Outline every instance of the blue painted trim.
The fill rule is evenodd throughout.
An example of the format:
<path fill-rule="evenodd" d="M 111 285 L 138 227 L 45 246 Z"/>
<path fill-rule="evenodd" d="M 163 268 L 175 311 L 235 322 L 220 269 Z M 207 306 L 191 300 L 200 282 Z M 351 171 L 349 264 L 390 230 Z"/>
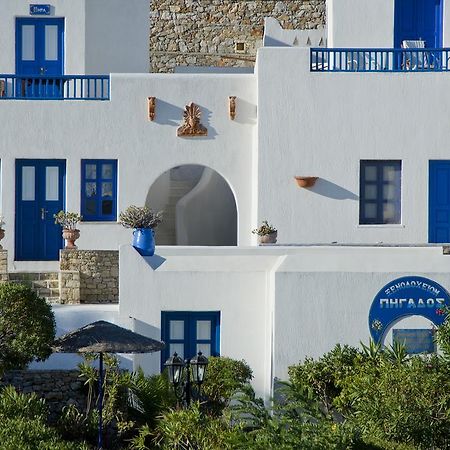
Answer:
<path fill-rule="evenodd" d="M 400 223 L 401 219 L 401 160 L 360 160 L 360 194 L 359 223 L 363 225 L 375 224 Z M 384 186 L 392 184 L 384 180 L 383 171 L 384 167 L 394 167 L 399 174 L 399 180 L 396 180 L 396 200 L 390 201 L 384 199 Z M 383 215 L 384 204 L 393 203 L 398 208 L 397 215 L 393 222 L 385 222 Z M 376 205 L 377 211 L 375 218 L 367 218 L 365 212 L 365 208 L 367 204 L 372 204 Z M 376 186 L 376 199 L 366 199 L 365 190 L 365 186 Z M 374 167 L 376 170 L 376 180 L 367 180 L 365 176 L 365 169 L 368 167 Z"/>
<path fill-rule="evenodd" d="M 170 356 L 170 344 L 179 343 L 184 345 L 184 354 L 185 358 L 191 358 L 196 355 L 196 347 L 198 343 L 204 343 L 211 344 L 211 356 L 220 356 L 220 311 L 204 312 L 182 311 L 161 311 L 161 339 L 165 342 L 166 346 L 161 353 L 161 372 L 164 368 L 164 363 Z M 211 320 L 211 335 L 210 339 L 204 340 L 198 340 L 196 337 L 196 320 Z M 170 339 L 170 327 L 169 325 L 171 320 L 180 320 L 184 322 L 184 339 Z"/>
<path fill-rule="evenodd" d="M 446 72 L 450 71 L 450 48 L 399 49 L 377 48 L 310 48 L 310 72 L 356 72 L 379 73 L 388 73 L 399 72 L 403 73 L 430 72 Z"/>
<path fill-rule="evenodd" d="M 76 75 L 44 76 L 36 75 L 32 76 L 5 74 L 0 74 L 0 84 L 4 84 L 4 91 L 0 93 L 0 100 L 101 100 L 103 101 L 110 100 L 110 75 Z M 58 86 L 56 91 L 52 93 L 51 86 Z M 83 85 L 88 87 L 85 89 L 79 89 Z M 48 93 L 54 95 L 45 95 Z"/>
<path fill-rule="evenodd" d="M 117 221 L 117 195 L 118 173 L 118 162 L 114 159 L 83 159 L 81 162 L 81 213 L 84 222 L 95 221 Z M 113 187 L 112 200 L 112 214 L 102 214 L 101 211 L 102 204 L 101 187 L 102 182 L 112 182 Z M 84 193 L 85 191 L 85 182 L 96 182 L 96 196 L 94 197 L 96 201 L 96 214 L 93 215 L 86 212 L 86 202 L 87 198 Z M 101 178 L 101 168 L 102 164 L 111 164 L 113 168 L 113 173 L 112 178 Z M 87 164 L 96 166 L 96 179 L 87 179 L 85 170 Z"/>

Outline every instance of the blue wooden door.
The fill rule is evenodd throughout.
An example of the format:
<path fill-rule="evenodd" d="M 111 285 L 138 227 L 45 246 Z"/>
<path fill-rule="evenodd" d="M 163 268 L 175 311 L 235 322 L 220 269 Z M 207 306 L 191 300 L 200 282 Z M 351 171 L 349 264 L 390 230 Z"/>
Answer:
<path fill-rule="evenodd" d="M 450 161 L 438 161 L 437 160 L 429 162 L 429 243 L 450 243 Z"/>
<path fill-rule="evenodd" d="M 37 19 L 33 18 L 17 18 L 16 23 L 16 75 L 24 76 L 16 85 L 16 95 L 30 97 L 49 98 L 60 97 L 62 93 L 62 83 L 60 76 L 64 74 L 64 19 L 60 18 Z"/>
<path fill-rule="evenodd" d="M 426 48 L 438 48 L 442 47 L 442 0 L 395 0 L 394 46 L 396 48 L 400 48 L 403 40 L 424 40 Z"/>
<path fill-rule="evenodd" d="M 62 231 L 60 226 L 55 224 L 53 215 L 64 208 L 65 166 L 65 160 L 16 160 L 16 212 L 15 235 L 15 260 L 59 260 L 59 250 L 63 247 Z"/>

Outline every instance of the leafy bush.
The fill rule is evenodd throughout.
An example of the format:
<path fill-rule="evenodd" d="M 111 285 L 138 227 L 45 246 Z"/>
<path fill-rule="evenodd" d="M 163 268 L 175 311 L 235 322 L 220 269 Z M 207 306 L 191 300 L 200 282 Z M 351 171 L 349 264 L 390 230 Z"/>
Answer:
<path fill-rule="evenodd" d="M 51 308 L 47 303 L 28 287 L 20 284 L 5 283 L 0 285 L 0 375 L 4 370 L 25 368 L 27 364 L 35 358 L 42 360 L 47 358 L 51 353 L 51 347 L 55 334 L 55 322 L 53 313 Z"/>
<path fill-rule="evenodd" d="M 62 211 L 62 210 L 55 214 L 54 213 L 55 224 L 61 225 L 63 229 L 71 230 L 75 230 L 78 223 L 82 220 L 82 216 L 76 213 Z"/>
<path fill-rule="evenodd" d="M 40 420 L 45 421 L 48 414 L 48 410 L 45 404 L 45 401 L 33 393 L 28 395 L 17 392 L 13 386 L 7 386 L 0 391 L 0 423 L 7 419 L 19 419 Z"/>
<path fill-rule="evenodd" d="M 145 206 L 143 207 L 138 207 L 133 205 L 128 207 L 125 211 L 120 213 L 119 218 L 119 222 L 126 228 L 131 228 L 135 229 L 142 228 L 154 228 L 162 222 L 163 211 L 155 213 L 149 208 Z"/>
<path fill-rule="evenodd" d="M 207 402 L 207 406 L 210 411 L 216 414 L 220 414 L 224 408 L 229 404 L 230 400 L 237 391 L 243 390 L 253 377 L 252 370 L 244 361 L 240 361 L 225 357 L 210 357 L 207 369 L 205 381 L 202 386 L 202 392 Z"/>

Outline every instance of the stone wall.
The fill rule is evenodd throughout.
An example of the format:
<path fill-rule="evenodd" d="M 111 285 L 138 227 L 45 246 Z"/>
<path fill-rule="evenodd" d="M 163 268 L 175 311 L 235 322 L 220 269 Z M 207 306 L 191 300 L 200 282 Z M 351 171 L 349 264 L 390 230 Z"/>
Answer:
<path fill-rule="evenodd" d="M 85 410 L 87 398 L 86 392 L 80 379 L 78 370 L 64 371 L 55 370 L 53 371 L 44 371 L 18 370 L 6 372 L 0 382 L 1 385 L 12 385 L 19 391 L 26 393 L 30 393 L 34 392 L 40 397 L 45 399 L 50 412 L 50 421 L 56 421 L 63 407 L 70 404 L 74 404 L 78 409 Z"/>
<path fill-rule="evenodd" d="M 0 282 L 8 281 L 8 266 L 7 261 L 8 255 L 7 250 L 0 249 Z"/>
<path fill-rule="evenodd" d="M 83 250 L 61 250 L 60 255 L 60 289 L 61 303 L 118 303 L 119 297 L 119 255 L 118 251 Z"/>
<path fill-rule="evenodd" d="M 169 72 L 178 65 L 254 67 L 256 51 L 262 44 L 264 17 L 273 17 L 279 20 L 284 29 L 313 29 L 325 26 L 326 0 L 287 0 L 283 1 L 261 0 L 153 0 L 151 4 L 150 23 L 150 56 L 152 72 Z M 236 44 L 244 43 L 244 48 L 241 52 L 236 49 Z"/>

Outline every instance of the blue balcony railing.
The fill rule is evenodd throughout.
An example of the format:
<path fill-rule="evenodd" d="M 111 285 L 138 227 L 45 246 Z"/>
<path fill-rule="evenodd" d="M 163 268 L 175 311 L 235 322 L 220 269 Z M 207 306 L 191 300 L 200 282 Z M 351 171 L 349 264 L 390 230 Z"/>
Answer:
<path fill-rule="evenodd" d="M 426 48 L 420 49 L 393 49 L 381 48 L 377 49 L 371 48 L 360 49 L 344 48 L 312 48 L 310 51 L 310 70 L 313 72 L 444 72 L 450 70 L 450 48 L 430 49 Z"/>
<path fill-rule="evenodd" d="M 109 75 L 73 75 L 51 76 L 32 76 L 0 74 L 0 100 L 110 100 L 110 79 Z"/>

